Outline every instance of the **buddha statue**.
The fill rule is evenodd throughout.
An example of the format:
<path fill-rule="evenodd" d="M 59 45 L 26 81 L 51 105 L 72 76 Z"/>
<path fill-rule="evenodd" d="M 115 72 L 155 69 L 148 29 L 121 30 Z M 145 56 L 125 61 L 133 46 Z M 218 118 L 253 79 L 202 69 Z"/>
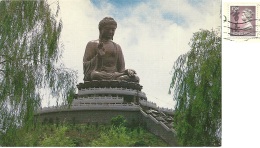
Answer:
<path fill-rule="evenodd" d="M 136 74 L 136 71 L 131 69 L 125 69 L 125 63 L 123 54 L 120 45 L 114 42 L 113 39 L 114 34 L 117 27 L 117 23 L 113 18 L 109 17 L 106 17 L 100 21 L 98 26 L 99 30 L 99 39 L 90 41 L 87 43 L 84 56 L 83 59 L 84 81 L 101 80 L 124 80 L 130 82 L 134 82 L 139 83 L 139 78 Z"/>

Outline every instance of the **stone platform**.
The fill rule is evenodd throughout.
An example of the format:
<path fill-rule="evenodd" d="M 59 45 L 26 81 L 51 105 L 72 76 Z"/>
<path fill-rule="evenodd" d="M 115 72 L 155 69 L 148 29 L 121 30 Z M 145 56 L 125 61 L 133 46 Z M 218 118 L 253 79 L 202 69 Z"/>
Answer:
<path fill-rule="evenodd" d="M 112 81 L 107 80 L 103 80 L 97 81 L 99 80 L 94 80 L 92 81 L 86 81 L 83 83 L 79 83 L 77 86 L 79 90 L 83 89 L 94 88 L 120 88 L 131 89 L 141 91 L 141 90 L 143 86 L 142 87 L 139 83 L 123 81 L 111 80 Z"/>

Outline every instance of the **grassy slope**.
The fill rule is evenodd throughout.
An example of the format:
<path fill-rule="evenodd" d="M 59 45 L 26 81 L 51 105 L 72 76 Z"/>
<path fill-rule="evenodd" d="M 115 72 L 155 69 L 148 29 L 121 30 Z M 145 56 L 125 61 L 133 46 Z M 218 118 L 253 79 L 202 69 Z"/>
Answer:
<path fill-rule="evenodd" d="M 128 128 L 124 126 L 119 126 L 97 125 L 89 125 L 85 124 L 77 125 L 68 125 L 70 124 L 62 125 L 58 125 L 55 124 L 51 125 L 42 125 L 37 128 L 33 128 L 28 130 L 24 129 L 18 130 L 16 134 L 17 138 L 15 138 L 9 143 L 0 143 L 4 146 L 86 146 L 84 147 L 93 146 L 154 146 L 152 147 L 159 146 L 168 146 L 165 142 L 158 137 L 152 134 L 146 130 L 140 127 Z M 2 136 L 8 136 L 7 134 Z"/>

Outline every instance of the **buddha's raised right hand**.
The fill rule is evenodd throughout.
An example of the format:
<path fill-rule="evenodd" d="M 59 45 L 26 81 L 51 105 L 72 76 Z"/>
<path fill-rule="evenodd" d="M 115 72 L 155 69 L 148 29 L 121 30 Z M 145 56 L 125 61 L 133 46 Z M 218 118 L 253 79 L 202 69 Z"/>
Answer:
<path fill-rule="evenodd" d="M 98 45 L 98 53 L 101 57 L 102 56 L 105 54 L 105 50 L 103 46 L 103 42 L 100 42 Z"/>

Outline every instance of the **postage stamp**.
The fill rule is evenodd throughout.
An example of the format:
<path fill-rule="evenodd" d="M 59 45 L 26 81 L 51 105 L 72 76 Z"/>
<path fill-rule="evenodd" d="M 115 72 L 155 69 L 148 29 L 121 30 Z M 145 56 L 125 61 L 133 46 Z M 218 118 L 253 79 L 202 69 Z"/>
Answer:
<path fill-rule="evenodd" d="M 232 41 L 255 41 L 260 42 L 260 34 L 259 30 L 260 18 L 259 12 L 260 6 L 260 2 L 258 3 L 238 3 L 235 2 L 231 3 L 224 3 L 223 6 L 223 17 L 222 31 L 223 39 L 229 40 Z"/>

